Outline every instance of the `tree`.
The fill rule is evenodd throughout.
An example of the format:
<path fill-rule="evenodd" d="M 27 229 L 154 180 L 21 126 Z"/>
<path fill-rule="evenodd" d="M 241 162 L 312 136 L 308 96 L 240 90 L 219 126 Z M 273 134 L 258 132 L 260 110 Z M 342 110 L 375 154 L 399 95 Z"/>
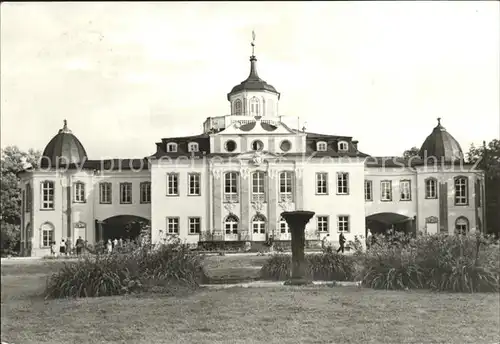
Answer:
<path fill-rule="evenodd" d="M 486 233 L 494 234 L 499 237 L 500 231 L 500 142 L 498 139 L 494 139 L 486 145 L 485 143 L 481 146 L 477 146 L 471 145 L 467 157 L 468 163 L 476 164 L 477 168 L 485 171 L 485 194 L 486 202 L 485 206 L 486 210 Z"/>
<path fill-rule="evenodd" d="M 1 150 L 1 154 L 0 171 L 1 175 L 0 184 L 0 215 L 1 237 L 1 247 L 2 251 L 7 250 L 11 250 L 19 240 L 20 236 L 21 210 L 21 191 L 19 185 L 19 179 L 16 174 L 24 169 L 26 163 L 31 164 L 35 169 L 38 165 L 41 157 L 41 152 L 31 149 L 27 152 L 22 152 L 17 146 L 9 146 Z"/>
<path fill-rule="evenodd" d="M 403 153 L 403 157 L 405 160 L 409 160 L 411 158 L 419 155 L 419 153 L 420 149 L 416 147 L 413 147 L 408 150 L 405 150 Z"/>

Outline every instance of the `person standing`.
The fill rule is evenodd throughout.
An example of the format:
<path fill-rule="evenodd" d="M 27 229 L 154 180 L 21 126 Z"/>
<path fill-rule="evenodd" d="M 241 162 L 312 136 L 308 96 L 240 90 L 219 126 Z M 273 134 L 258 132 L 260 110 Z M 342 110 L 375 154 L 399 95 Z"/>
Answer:
<path fill-rule="evenodd" d="M 119 243 L 117 238 L 116 237 L 113 241 L 113 249 L 116 249 L 118 245 L 118 243 Z"/>
<path fill-rule="evenodd" d="M 80 235 L 76 242 L 76 250 L 77 256 L 81 256 L 82 251 L 84 244 L 84 242 Z"/>
<path fill-rule="evenodd" d="M 71 255 L 72 251 L 71 253 L 71 239 L 69 238 L 68 237 L 65 243 L 66 247 L 65 246 L 66 255 Z"/>
<path fill-rule="evenodd" d="M 108 239 L 106 247 L 107 249 L 107 251 L 109 254 L 112 253 L 112 248 L 113 250 L 112 243 L 111 239 Z"/>
<path fill-rule="evenodd" d="M 366 247 L 368 250 L 371 246 L 372 242 L 372 234 L 370 229 L 368 228 L 367 232 L 366 241 Z"/>
<path fill-rule="evenodd" d="M 346 239 L 342 231 L 339 236 L 339 242 L 340 246 L 338 250 L 337 249 L 337 253 L 340 252 L 344 253 L 344 250 Z"/>
<path fill-rule="evenodd" d="M 51 243 L 50 249 L 51 255 L 51 256 L 56 257 L 57 257 L 56 246 L 56 242 L 54 241 L 52 242 Z"/>
<path fill-rule="evenodd" d="M 59 247 L 59 252 L 61 256 L 65 255 L 66 250 L 66 246 L 65 241 L 66 240 L 62 239 Z"/>

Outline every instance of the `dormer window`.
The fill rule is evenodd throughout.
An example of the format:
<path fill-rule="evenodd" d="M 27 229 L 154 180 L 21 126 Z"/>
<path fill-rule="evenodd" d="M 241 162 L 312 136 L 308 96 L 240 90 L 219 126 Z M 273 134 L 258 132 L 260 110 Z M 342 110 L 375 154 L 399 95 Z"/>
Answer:
<path fill-rule="evenodd" d="M 319 151 L 326 151 L 327 149 L 327 143 L 323 141 L 319 142 L 317 142 L 316 146 L 316 150 Z"/>
<path fill-rule="evenodd" d="M 238 115 L 237 116 L 241 115 L 242 111 L 242 103 L 240 99 L 236 99 L 234 103 L 234 115 Z"/>
<path fill-rule="evenodd" d="M 177 144 L 172 142 L 171 142 L 167 144 L 167 152 L 177 152 Z"/>
<path fill-rule="evenodd" d="M 198 152 L 199 150 L 199 146 L 197 142 L 192 142 L 188 144 L 188 152 Z"/>
<path fill-rule="evenodd" d="M 338 144 L 338 151 L 343 152 L 349 151 L 348 150 L 348 143 L 345 141 L 339 141 Z"/>

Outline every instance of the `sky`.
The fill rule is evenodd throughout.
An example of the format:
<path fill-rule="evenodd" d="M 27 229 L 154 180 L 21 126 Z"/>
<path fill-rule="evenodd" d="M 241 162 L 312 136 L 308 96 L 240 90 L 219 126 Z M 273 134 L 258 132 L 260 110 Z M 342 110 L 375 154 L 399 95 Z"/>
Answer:
<path fill-rule="evenodd" d="M 350 136 L 359 141 L 358 148 L 368 154 L 384 156 L 400 155 L 406 149 L 421 145 L 441 117 L 441 123 L 460 143 L 465 152 L 472 145 L 500 137 L 499 2 L 376 2 L 199 2 L 59 3 L 53 2 L 1 3 L 1 146 L 16 145 L 24 150 L 31 148 L 42 150 L 67 119 L 68 126 L 83 144 L 90 159 L 143 157 L 155 153 L 155 143 L 166 137 L 200 134 L 206 117 L 229 115 L 230 109 L 226 94 L 248 76 L 251 33 L 255 29 L 259 76 L 275 87 L 281 94 L 279 107 L 280 115 L 297 116 L 308 131 L 336 135 Z"/>

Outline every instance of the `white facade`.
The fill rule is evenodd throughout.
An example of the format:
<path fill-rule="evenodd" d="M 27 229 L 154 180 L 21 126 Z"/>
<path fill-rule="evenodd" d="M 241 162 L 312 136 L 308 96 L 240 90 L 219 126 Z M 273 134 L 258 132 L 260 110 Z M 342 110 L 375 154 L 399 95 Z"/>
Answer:
<path fill-rule="evenodd" d="M 20 174 L 23 198 L 22 235 L 22 250 L 27 255 L 42 256 L 50 253 L 49 242 L 68 238 L 73 242 L 80 236 L 90 243 L 110 237 L 100 224 L 116 217 L 127 215 L 150 221 L 152 242 L 160 242 L 173 235 L 192 245 L 202 242 L 223 242 L 237 244 L 249 241 L 258 246 L 272 236 L 277 241 L 290 241 L 290 233 L 280 216 L 281 211 L 299 209 L 315 211 L 315 215 L 306 227 L 306 239 L 311 243 L 318 243 L 327 233 L 337 242 L 340 231 L 344 232 L 347 240 L 365 236 L 367 227 L 376 222 L 386 227 L 403 223 L 407 231 L 420 233 L 453 232 L 457 229 L 470 230 L 479 229 L 484 218 L 484 175 L 470 166 L 451 164 L 435 167 L 408 164 L 399 166 L 389 163 L 384 166 L 357 150 L 357 142 L 348 137 L 307 133 L 291 128 L 289 118 L 286 124 L 278 111 L 280 93 L 256 88 L 254 79 L 251 90 L 244 89 L 228 96 L 231 115 L 208 118 L 203 125 L 204 134 L 183 138 L 166 138 L 157 144 L 157 154 L 139 161 L 139 168 L 123 168 L 121 162 L 112 168 L 102 168 L 105 164 L 99 161 L 83 161 L 80 168 L 27 171 Z"/>

